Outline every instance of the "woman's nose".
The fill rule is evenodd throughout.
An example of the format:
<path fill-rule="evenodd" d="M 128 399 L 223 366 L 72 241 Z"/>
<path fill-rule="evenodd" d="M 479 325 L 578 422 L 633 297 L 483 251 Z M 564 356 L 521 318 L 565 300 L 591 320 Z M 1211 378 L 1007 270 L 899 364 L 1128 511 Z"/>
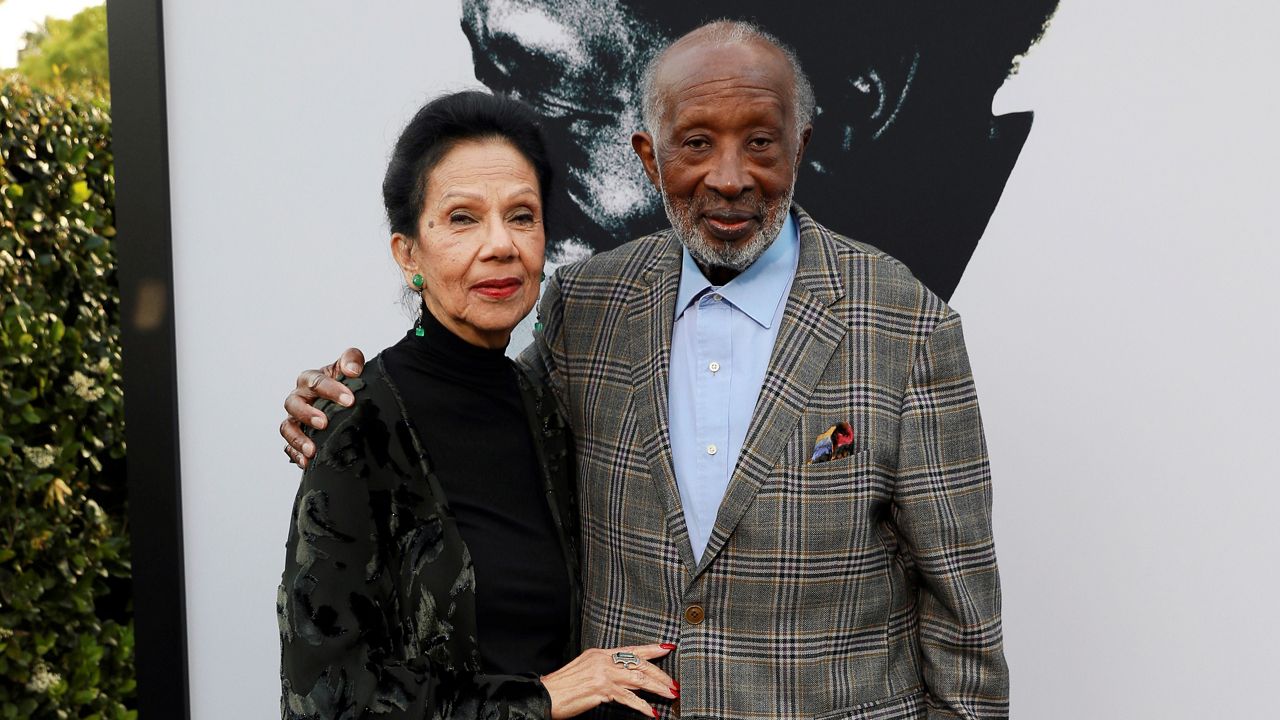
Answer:
<path fill-rule="evenodd" d="M 512 230 L 501 218 L 496 218 L 489 222 L 486 230 L 485 247 L 486 256 L 496 258 L 506 258 L 516 254 L 517 249 Z"/>

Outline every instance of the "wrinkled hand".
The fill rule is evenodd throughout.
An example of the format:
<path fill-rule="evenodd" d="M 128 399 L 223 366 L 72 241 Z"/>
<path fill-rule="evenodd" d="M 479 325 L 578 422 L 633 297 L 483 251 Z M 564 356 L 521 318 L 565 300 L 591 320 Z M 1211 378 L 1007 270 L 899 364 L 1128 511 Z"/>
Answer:
<path fill-rule="evenodd" d="M 551 697 L 553 720 L 572 717 L 609 702 L 616 702 L 632 708 L 648 716 L 658 717 L 655 709 L 634 692 L 640 690 L 670 699 L 678 699 L 678 686 L 668 675 L 649 661 L 667 655 L 675 646 L 652 644 L 638 646 L 587 650 L 565 666 L 552 673 L 542 676 L 541 681 Z M 640 659 L 639 665 L 630 670 L 613 661 L 614 652 L 632 652 Z"/>
<path fill-rule="evenodd" d="M 350 408 L 354 401 L 354 397 L 350 390 L 338 380 L 343 377 L 357 377 L 362 373 L 365 362 L 363 354 L 358 348 L 348 348 L 334 363 L 325 368 L 304 371 L 298 376 L 295 389 L 287 396 L 283 406 L 289 415 L 280 425 L 279 432 L 286 441 L 285 452 L 289 459 L 301 468 L 305 468 L 316 451 L 315 445 L 304 433 L 303 424 L 322 430 L 328 423 L 324 413 L 313 406 L 321 397 Z"/>

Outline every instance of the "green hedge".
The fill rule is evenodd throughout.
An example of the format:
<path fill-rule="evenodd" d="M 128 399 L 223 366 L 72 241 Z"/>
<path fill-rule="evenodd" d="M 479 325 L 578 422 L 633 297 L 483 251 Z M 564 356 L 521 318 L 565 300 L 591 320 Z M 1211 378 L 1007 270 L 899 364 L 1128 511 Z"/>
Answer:
<path fill-rule="evenodd" d="M 0 160 L 0 412 L 0 666 L 0 718 L 131 718 L 135 684 L 123 465 L 124 447 L 118 298 L 114 247 L 114 186 L 109 113 L 104 101 L 68 94 L 51 95 L 30 88 L 15 76 L 0 79 Z"/>

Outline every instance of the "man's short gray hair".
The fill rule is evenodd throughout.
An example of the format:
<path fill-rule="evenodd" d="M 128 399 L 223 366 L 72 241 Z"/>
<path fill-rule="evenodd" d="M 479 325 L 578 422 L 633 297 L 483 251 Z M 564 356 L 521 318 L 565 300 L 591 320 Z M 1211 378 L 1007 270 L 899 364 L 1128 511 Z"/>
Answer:
<path fill-rule="evenodd" d="M 798 57 L 792 48 L 780 41 L 777 37 L 751 22 L 727 19 L 721 19 L 704 24 L 667 45 L 652 56 L 644 69 L 641 84 L 643 100 L 643 121 L 646 129 L 658 142 L 666 92 L 657 86 L 656 79 L 657 73 L 670 49 L 676 44 L 687 39 L 697 39 L 714 46 L 725 46 L 759 42 L 775 48 L 785 56 L 792 70 L 794 95 L 792 99 L 798 136 L 811 122 L 815 111 L 816 103 L 812 85 L 800 64 Z"/>

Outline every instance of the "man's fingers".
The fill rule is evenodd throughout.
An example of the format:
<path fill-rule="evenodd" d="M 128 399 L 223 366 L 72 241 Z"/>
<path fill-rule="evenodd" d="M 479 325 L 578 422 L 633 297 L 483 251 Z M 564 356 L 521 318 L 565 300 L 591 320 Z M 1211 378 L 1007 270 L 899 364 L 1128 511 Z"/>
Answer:
<path fill-rule="evenodd" d="M 315 451 L 314 443 L 307 437 L 296 422 L 287 418 L 280 426 L 280 434 L 286 440 L 287 446 L 301 453 L 304 458 L 314 457 Z"/>
<path fill-rule="evenodd" d="M 361 375 L 365 364 L 365 359 L 363 353 L 357 348 L 347 348 L 340 356 L 336 364 L 341 372 L 348 377 L 357 377 Z"/>
<path fill-rule="evenodd" d="M 283 449 L 290 461 L 304 470 L 307 464 L 307 458 L 299 451 L 295 448 L 289 445 L 285 445 Z"/>
<path fill-rule="evenodd" d="M 322 370 L 316 369 L 304 371 L 298 376 L 295 388 L 291 396 L 298 396 L 307 404 L 313 403 L 318 398 L 323 398 L 349 407 L 353 404 L 354 398 L 350 390 L 338 380 L 334 379 L 342 376 L 342 372 L 338 368 L 338 362 Z"/>
<path fill-rule="evenodd" d="M 312 391 L 319 397 L 338 403 L 349 408 L 354 402 L 354 397 L 350 389 L 338 381 L 324 376 L 312 387 Z"/>
<path fill-rule="evenodd" d="M 295 390 L 286 397 L 284 407 L 289 417 L 286 422 L 292 421 L 296 423 L 305 424 L 318 429 L 323 429 L 327 424 L 327 418 L 323 412 L 313 407 L 315 397 L 310 391 L 302 390 Z M 285 432 L 282 425 L 281 433 L 287 441 L 291 439 Z"/>
<path fill-rule="evenodd" d="M 304 371 L 297 377 L 295 389 L 286 397 L 284 407 L 289 417 L 281 423 L 279 432 L 287 443 L 284 450 L 291 461 L 304 469 L 316 451 L 315 445 L 302 430 L 303 425 L 323 430 L 328 424 L 325 414 L 313 406 L 320 397 L 350 408 L 354 403 L 354 393 L 339 380 L 344 377 L 356 377 L 362 372 L 365 362 L 363 354 L 358 348 L 348 348 L 334 364 L 326 368 Z"/>

